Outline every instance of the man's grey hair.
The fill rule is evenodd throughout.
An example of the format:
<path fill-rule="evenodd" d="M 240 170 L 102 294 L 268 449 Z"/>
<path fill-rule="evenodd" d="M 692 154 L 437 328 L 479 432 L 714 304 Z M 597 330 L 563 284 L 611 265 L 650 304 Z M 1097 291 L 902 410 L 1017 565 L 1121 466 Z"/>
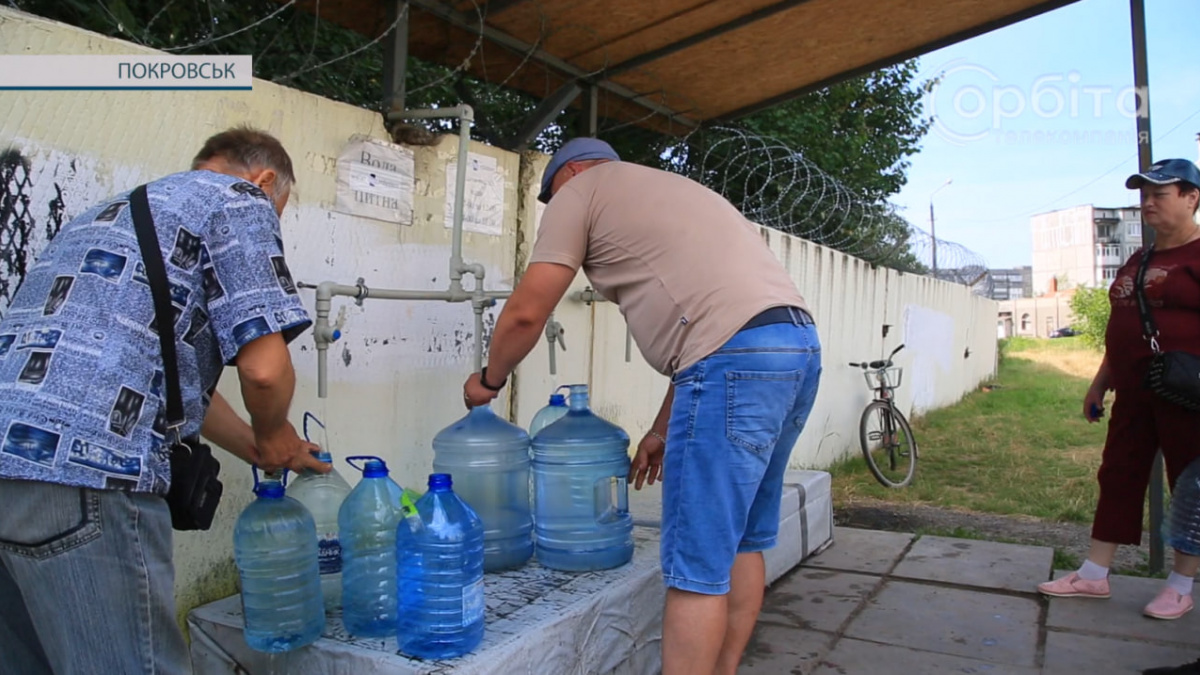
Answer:
<path fill-rule="evenodd" d="M 221 157 L 231 164 L 246 171 L 257 169 L 270 169 L 276 171 L 276 198 L 288 193 L 295 181 L 292 160 L 277 138 L 263 131 L 247 126 L 239 126 L 224 131 L 209 138 L 193 160 L 192 169 L 197 169 L 205 163 L 217 157 Z"/>

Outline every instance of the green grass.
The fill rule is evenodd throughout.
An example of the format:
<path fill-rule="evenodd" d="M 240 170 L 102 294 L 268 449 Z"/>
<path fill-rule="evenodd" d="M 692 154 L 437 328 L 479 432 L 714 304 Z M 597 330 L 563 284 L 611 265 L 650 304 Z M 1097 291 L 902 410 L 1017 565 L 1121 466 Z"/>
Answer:
<path fill-rule="evenodd" d="M 832 467 L 835 503 L 844 504 L 864 496 L 899 503 L 915 503 L 997 514 L 1018 514 L 1059 521 L 1089 522 L 1099 493 L 1095 479 L 1107 425 L 1086 423 L 1079 411 L 1090 380 L 1068 374 L 1053 366 L 1020 358 L 1021 353 L 1038 351 L 1067 353 L 1088 349 L 1076 338 L 1037 340 L 1014 338 L 1003 343 L 1000 370 L 991 390 L 973 392 L 955 406 L 935 411 L 912 423 L 920 449 L 919 463 L 913 483 L 902 489 L 888 489 L 876 483 L 859 455 Z"/>

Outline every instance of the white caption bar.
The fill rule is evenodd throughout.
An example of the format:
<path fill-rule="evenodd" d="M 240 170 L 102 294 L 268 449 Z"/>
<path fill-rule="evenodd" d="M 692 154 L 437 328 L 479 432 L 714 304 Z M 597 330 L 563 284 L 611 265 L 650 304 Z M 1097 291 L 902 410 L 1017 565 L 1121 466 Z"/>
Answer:
<path fill-rule="evenodd" d="M 253 79 L 251 55 L 214 55 L 196 56 L 150 55 L 0 55 L 0 90 L 190 90 L 201 89 L 224 90 L 251 90 Z"/>

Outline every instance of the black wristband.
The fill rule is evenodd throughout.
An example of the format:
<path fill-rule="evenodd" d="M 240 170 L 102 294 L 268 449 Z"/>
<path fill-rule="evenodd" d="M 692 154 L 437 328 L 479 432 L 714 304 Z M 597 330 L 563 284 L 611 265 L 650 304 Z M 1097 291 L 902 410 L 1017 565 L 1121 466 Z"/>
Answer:
<path fill-rule="evenodd" d="M 480 384 L 487 389 L 494 392 L 499 392 L 505 385 L 507 381 L 507 378 L 497 386 L 493 386 L 489 384 L 486 378 L 487 374 L 487 368 L 486 366 L 482 368 L 480 375 Z"/>

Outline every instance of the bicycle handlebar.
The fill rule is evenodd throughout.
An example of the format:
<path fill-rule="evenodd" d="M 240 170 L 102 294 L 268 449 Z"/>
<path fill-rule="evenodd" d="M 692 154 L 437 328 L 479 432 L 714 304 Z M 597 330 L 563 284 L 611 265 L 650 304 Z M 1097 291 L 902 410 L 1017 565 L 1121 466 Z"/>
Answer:
<path fill-rule="evenodd" d="M 901 344 L 894 349 L 885 361 L 860 362 L 862 363 L 852 362 L 848 364 L 852 367 L 866 369 L 879 369 L 891 367 L 893 365 L 892 358 L 906 346 Z"/>

